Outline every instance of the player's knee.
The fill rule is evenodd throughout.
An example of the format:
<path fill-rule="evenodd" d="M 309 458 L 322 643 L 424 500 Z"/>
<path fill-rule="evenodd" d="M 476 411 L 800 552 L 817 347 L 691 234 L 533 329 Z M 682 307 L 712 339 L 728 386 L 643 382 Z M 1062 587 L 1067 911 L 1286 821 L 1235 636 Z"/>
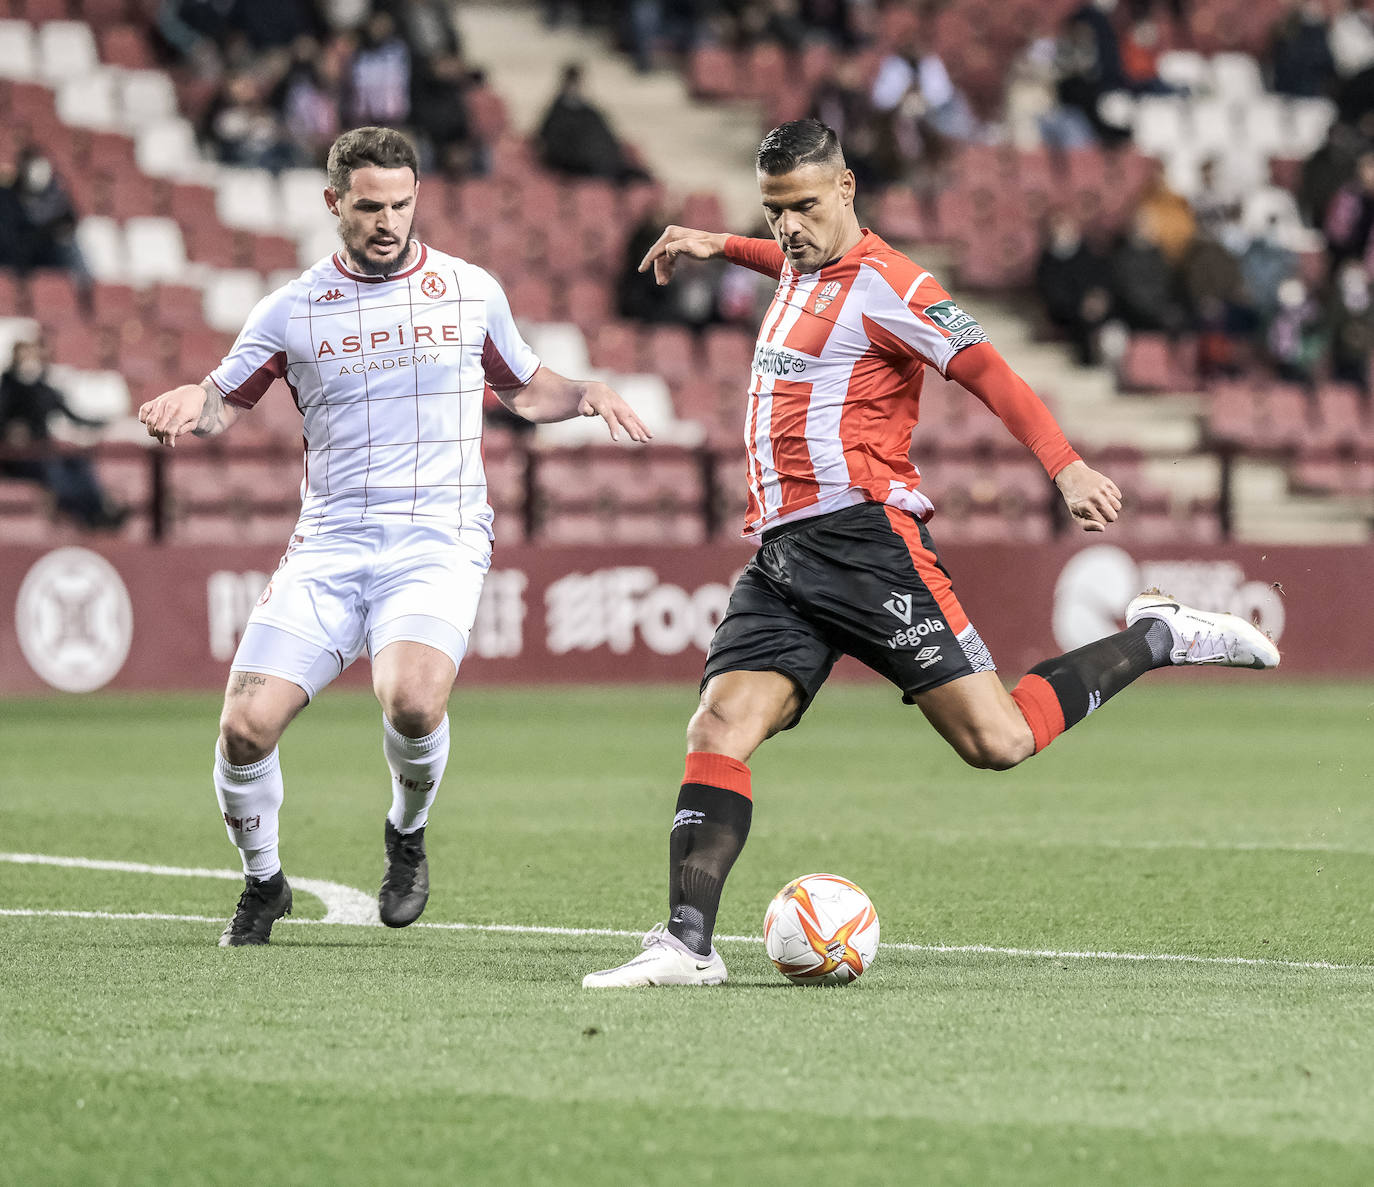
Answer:
<path fill-rule="evenodd" d="M 247 765 L 258 761 L 270 754 L 279 739 L 281 727 L 266 716 L 241 707 L 226 708 L 220 723 L 221 748 L 226 759 L 233 765 Z"/>
<path fill-rule="evenodd" d="M 990 726 L 978 726 L 966 732 L 956 743 L 956 750 L 967 764 L 978 769 L 998 771 L 1010 769 L 1018 765 L 1034 754 L 1034 739 L 1027 727 L 1018 728 L 1015 722 Z"/>
<path fill-rule="evenodd" d="M 402 736 L 410 738 L 423 738 L 437 729 L 442 722 L 446 709 L 446 699 L 438 702 L 412 692 L 401 692 L 390 698 L 385 710 L 387 721 Z"/>
<path fill-rule="evenodd" d="M 689 751 L 698 752 L 738 755 L 751 753 L 768 735 L 767 725 L 755 715 L 735 710 L 720 701 L 704 700 L 690 720 L 687 731 L 687 744 Z"/>

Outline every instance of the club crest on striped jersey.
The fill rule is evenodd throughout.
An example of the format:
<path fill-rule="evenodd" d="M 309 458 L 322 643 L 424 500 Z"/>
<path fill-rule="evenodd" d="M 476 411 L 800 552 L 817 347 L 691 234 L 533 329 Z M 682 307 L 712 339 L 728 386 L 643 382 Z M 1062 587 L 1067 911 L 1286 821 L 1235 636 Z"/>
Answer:
<path fill-rule="evenodd" d="M 442 278 L 435 272 L 427 271 L 423 275 L 420 285 L 421 292 L 428 297 L 436 299 L 444 296 L 446 292 L 446 285 Z"/>
<path fill-rule="evenodd" d="M 824 285 L 816 296 L 812 309 L 817 314 L 824 312 L 839 294 L 842 287 L 841 282 L 833 280 Z"/>

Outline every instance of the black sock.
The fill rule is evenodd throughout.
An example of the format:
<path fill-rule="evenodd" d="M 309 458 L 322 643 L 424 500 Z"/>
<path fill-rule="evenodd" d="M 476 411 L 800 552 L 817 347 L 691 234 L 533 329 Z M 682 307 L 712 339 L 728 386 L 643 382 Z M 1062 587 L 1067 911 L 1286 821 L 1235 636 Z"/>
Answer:
<path fill-rule="evenodd" d="M 713 931 L 724 881 L 746 841 L 752 817 L 752 801 L 747 793 L 695 782 L 682 783 L 670 839 L 669 932 L 692 951 L 705 956 L 711 952 Z"/>
<path fill-rule="evenodd" d="M 1050 684 L 1062 709 L 1065 729 L 1073 726 L 1145 672 L 1169 665 L 1172 636 L 1168 625 L 1158 618 L 1141 619 L 1125 630 L 1044 662 L 1031 669 L 1030 674 L 1041 677 Z"/>

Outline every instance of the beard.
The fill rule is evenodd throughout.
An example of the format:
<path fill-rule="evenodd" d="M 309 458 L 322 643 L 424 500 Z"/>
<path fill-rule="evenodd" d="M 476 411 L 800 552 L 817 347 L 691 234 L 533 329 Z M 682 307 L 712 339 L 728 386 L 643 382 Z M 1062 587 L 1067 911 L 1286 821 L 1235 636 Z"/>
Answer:
<path fill-rule="evenodd" d="M 386 277 L 401 269 L 408 259 L 415 241 L 413 235 L 408 235 L 400 250 L 394 258 L 384 261 L 375 259 L 368 254 L 368 237 L 361 237 L 352 242 L 340 226 L 340 237 L 344 245 L 348 257 L 360 273 L 370 276 Z"/>

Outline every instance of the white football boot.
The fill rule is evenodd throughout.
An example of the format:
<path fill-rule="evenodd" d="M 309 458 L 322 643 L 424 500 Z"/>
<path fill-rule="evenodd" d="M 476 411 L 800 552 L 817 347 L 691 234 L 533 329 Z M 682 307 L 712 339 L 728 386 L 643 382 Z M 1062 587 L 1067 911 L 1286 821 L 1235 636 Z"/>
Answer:
<path fill-rule="evenodd" d="M 1279 665 L 1280 653 L 1271 640 L 1255 626 L 1241 617 L 1228 613 L 1199 611 L 1157 591 L 1148 591 L 1135 597 L 1127 607 L 1126 622 L 1128 626 L 1143 618 L 1154 618 L 1164 622 L 1169 628 L 1173 638 L 1170 658 L 1173 665 L 1198 665 L 1207 664 L 1258 669 L 1272 669 Z"/>
<path fill-rule="evenodd" d="M 707 986 L 723 984 L 727 979 L 727 970 L 721 957 L 714 948 L 705 960 L 685 947 L 682 942 L 668 932 L 664 923 L 658 923 L 642 939 L 642 953 L 618 967 L 586 974 L 582 982 L 583 988 L 631 988 L 655 986 Z"/>

